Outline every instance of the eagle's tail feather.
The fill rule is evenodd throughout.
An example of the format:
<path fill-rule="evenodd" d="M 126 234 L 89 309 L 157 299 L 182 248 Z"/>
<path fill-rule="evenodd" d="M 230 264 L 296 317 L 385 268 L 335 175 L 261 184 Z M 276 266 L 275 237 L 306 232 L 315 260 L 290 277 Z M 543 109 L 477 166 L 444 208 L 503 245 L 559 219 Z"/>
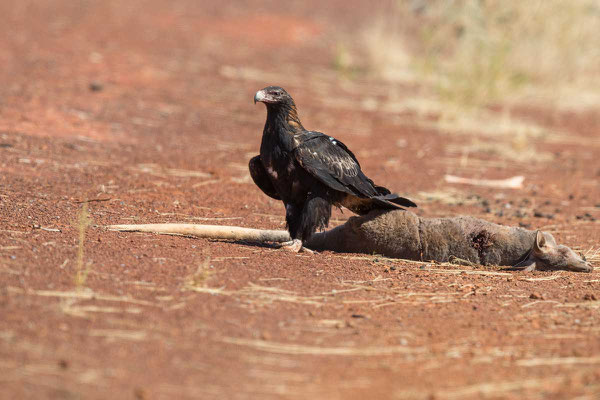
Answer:
<path fill-rule="evenodd" d="M 417 207 L 417 205 L 412 201 L 406 198 L 401 197 L 397 194 L 393 193 L 388 189 L 382 186 L 375 185 L 375 189 L 376 189 L 380 196 L 377 196 L 377 198 L 402 206 L 407 207 Z"/>
<path fill-rule="evenodd" d="M 380 197 L 384 200 L 404 207 L 417 207 L 416 203 L 415 203 L 409 199 L 402 197 L 398 196 L 397 194 L 391 193 Z"/>

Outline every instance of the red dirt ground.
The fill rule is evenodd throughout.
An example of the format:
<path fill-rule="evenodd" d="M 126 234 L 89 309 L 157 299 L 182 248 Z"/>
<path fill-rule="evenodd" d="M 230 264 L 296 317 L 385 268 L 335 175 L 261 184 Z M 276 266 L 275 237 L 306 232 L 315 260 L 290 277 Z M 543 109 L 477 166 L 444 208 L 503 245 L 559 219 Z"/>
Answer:
<path fill-rule="evenodd" d="M 294 255 L 270 246 L 133 233 L 116 233 L 92 226 L 85 231 L 82 263 L 90 269 L 85 283 L 76 288 L 79 234 L 76 219 L 86 199 L 94 225 L 152 222 L 189 222 L 283 229 L 283 205 L 264 196 L 251 182 L 245 165 L 257 153 L 265 117 L 264 106 L 251 104 L 254 91 L 270 84 L 282 85 L 295 96 L 305 126 L 332 134 L 354 149 L 369 177 L 419 202 L 421 216 L 469 214 L 496 222 L 549 230 L 561 242 L 582 250 L 597 249 L 600 241 L 600 165 L 600 113 L 517 108 L 513 113 L 563 135 L 535 146 L 551 155 L 551 161 L 507 160 L 495 155 L 472 153 L 467 161 L 447 149 L 473 140 L 474 135 L 451 135 L 440 131 L 416 114 L 363 109 L 359 105 L 367 97 L 386 102 L 389 84 L 372 79 L 349 80 L 334 69 L 332 55 L 340 38 L 353 34 L 372 12 L 367 4 L 343 2 L 212 2 L 136 0 L 128 2 L 21 1 L 0 3 L 0 278 L 0 389 L 1 398 L 265 399 L 284 398 L 360 399 L 367 398 L 428 399 L 508 398 L 515 399 L 592 399 L 600 397 L 600 273 L 582 274 L 567 272 L 505 273 L 494 267 L 467 267 L 393 261 L 373 256 L 327 253 Z M 525 186 L 520 191 L 449 185 L 442 179 L 445 173 L 476 178 L 503 178 L 524 174 Z M 408 98 L 419 94 L 409 84 L 401 93 Z M 336 213 L 336 224 L 348 218 L 349 213 Z"/>

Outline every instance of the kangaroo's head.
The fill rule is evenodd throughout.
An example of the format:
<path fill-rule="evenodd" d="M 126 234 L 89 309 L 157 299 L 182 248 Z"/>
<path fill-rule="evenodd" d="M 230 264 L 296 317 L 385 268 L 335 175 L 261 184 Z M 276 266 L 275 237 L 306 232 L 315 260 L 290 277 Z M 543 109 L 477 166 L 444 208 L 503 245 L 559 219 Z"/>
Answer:
<path fill-rule="evenodd" d="M 554 238 L 551 234 L 545 232 L 537 231 L 533 246 L 527 258 L 515 267 L 521 268 L 526 271 L 539 270 L 569 270 L 579 272 L 592 272 L 593 268 L 591 264 L 584 259 L 567 246 L 557 244 Z"/>

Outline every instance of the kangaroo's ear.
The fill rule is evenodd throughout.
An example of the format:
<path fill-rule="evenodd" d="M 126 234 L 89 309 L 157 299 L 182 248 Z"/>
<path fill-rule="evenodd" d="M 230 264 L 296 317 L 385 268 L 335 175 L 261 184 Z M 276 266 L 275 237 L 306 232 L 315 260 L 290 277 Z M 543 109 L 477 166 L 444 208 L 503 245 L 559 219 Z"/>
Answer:
<path fill-rule="evenodd" d="M 537 230 L 539 231 L 536 232 L 536 237 L 534 242 L 533 251 L 536 253 L 543 253 L 546 249 L 545 250 L 546 244 L 546 240 L 545 236 L 542 231 Z"/>

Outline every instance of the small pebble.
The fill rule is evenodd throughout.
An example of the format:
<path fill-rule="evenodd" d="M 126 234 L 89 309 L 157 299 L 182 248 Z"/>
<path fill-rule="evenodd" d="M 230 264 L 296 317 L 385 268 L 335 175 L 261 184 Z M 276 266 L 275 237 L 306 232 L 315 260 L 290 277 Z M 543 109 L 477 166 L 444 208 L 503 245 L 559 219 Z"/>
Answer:
<path fill-rule="evenodd" d="M 261 338 L 262 340 L 266 340 L 267 341 L 271 339 L 271 337 L 270 333 L 266 331 L 262 331 L 261 334 Z"/>
<path fill-rule="evenodd" d="M 146 390 L 144 388 L 136 387 L 134 390 L 134 395 L 135 399 L 140 400 L 144 400 L 148 399 L 148 394 Z"/>
<path fill-rule="evenodd" d="M 100 82 L 94 81 L 95 82 L 90 82 L 89 86 L 89 90 L 94 92 L 98 92 L 102 90 L 103 90 L 104 86 Z"/>

